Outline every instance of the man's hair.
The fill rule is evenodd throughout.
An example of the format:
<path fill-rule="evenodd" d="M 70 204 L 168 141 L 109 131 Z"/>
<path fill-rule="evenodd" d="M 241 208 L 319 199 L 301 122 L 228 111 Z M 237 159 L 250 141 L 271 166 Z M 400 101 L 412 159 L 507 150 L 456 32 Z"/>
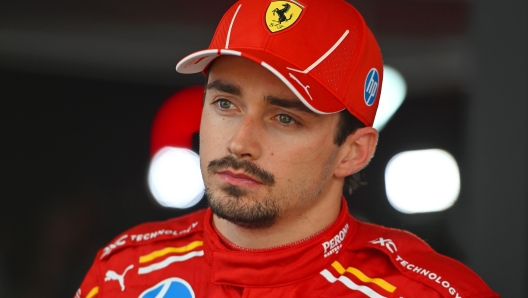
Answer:
<path fill-rule="evenodd" d="M 365 127 L 365 125 L 345 109 L 339 113 L 339 117 L 340 116 L 336 132 L 334 138 L 334 142 L 337 146 L 341 146 L 345 141 L 349 135 L 353 134 L 357 129 Z M 359 186 L 367 184 L 361 180 L 361 171 L 360 171 L 346 177 L 344 181 L 343 192 L 344 195 L 351 195 Z"/>

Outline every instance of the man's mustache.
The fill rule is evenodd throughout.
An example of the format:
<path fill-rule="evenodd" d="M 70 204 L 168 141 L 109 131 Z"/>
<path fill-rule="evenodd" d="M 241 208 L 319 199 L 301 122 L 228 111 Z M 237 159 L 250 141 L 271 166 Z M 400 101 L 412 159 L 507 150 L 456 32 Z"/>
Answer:
<path fill-rule="evenodd" d="M 273 186 L 275 182 L 275 178 L 273 174 L 262 169 L 250 161 L 237 159 L 230 155 L 222 158 L 213 160 L 209 163 L 207 168 L 209 172 L 218 172 L 224 169 L 231 168 L 236 170 L 240 169 L 244 170 L 244 172 L 257 179 L 264 184 L 268 186 Z"/>

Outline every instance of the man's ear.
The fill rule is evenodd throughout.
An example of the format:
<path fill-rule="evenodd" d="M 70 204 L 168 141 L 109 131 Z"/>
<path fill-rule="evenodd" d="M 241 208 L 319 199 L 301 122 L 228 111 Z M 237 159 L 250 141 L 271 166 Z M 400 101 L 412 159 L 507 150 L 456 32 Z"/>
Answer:
<path fill-rule="evenodd" d="M 334 173 L 335 177 L 343 178 L 359 171 L 365 167 L 370 161 L 374 154 L 376 148 L 378 137 L 378 131 L 371 127 L 358 128 L 354 133 L 349 135 L 343 144 L 340 146 L 339 153 L 340 160 Z"/>

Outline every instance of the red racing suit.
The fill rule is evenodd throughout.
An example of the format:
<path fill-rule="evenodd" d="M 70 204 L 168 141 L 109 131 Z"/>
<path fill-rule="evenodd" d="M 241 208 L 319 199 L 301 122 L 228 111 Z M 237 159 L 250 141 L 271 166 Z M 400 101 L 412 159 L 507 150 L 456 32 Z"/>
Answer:
<path fill-rule="evenodd" d="M 75 298 L 137 297 L 143 298 L 232 297 L 375 297 L 394 297 L 401 298 L 422 297 L 484 298 L 499 297 L 476 274 L 459 262 L 436 253 L 424 242 L 410 233 L 361 222 L 350 216 L 344 199 L 338 220 L 326 229 L 302 241 L 275 248 L 259 250 L 238 250 L 227 244 L 212 226 L 212 212 L 207 209 L 168 221 L 142 224 L 117 237 L 106 247 L 99 251 Z"/>

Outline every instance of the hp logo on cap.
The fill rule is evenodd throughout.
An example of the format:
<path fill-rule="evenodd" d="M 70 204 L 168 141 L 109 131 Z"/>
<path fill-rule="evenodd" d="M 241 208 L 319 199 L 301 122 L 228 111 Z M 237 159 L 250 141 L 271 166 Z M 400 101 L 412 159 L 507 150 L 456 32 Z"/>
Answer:
<path fill-rule="evenodd" d="M 364 98 L 365 102 L 367 106 L 371 106 L 374 102 L 375 101 L 378 90 L 379 84 L 379 74 L 376 68 L 372 68 L 369 72 L 367 76 L 365 81 Z"/>

